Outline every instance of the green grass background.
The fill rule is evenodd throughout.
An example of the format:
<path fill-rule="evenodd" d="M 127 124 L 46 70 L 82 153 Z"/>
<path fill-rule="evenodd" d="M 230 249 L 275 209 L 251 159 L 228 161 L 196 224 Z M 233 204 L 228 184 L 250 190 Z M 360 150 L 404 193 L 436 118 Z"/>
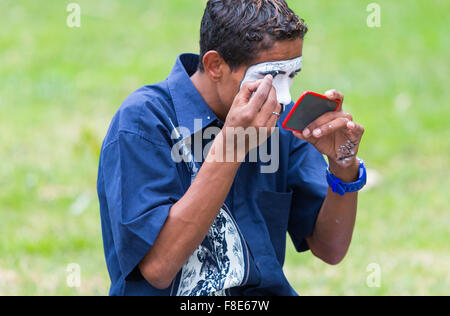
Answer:
<path fill-rule="evenodd" d="M 165 80 L 178 54 L 185 52 L 198 52 L 199 26 L 206 1 L 192 0 L 121 0 L 75 1 L 81 5 L 81 28 L 70 28 L 66 26 L 68 0 L 0 0 L 0 7 L 0 177 L 0 295 L 106 295 L 110 286 L 103 255 L 96 188 L 96 179 L 99 149 L 111 118 L 125 97 L 140 86 Z M 306 90 L 321 92 L 335 87 L 346 94 L 345 107 L 366 130 L 360 156 L 383 177 L 379 185 L 361 194 L 356 228 L 350 252 L 341 266 L 330 267 L 308 253 L 297 255 L 289 244 L 285 270 L 295 289 L 304 295 L 397 295 L 450 294 L 449 212 L 450 172 L 449 90 L 450 39 L 448 35 L 450 3 L 444 0 L 377 1 L 381 8 L 381 28 L 369 28 L 366 23 L 368 1 L 292 0 L 288 3 L 310 26 L 304 49 L 304 70 L 294 84 L 294 98 Z M 81 288 L 72 288 L 67 285 L 67 265 L 75 262 L 81 266 Z M 368 287 L 368 265 L 378 263 L 381 273 L 380 287 Z"/>

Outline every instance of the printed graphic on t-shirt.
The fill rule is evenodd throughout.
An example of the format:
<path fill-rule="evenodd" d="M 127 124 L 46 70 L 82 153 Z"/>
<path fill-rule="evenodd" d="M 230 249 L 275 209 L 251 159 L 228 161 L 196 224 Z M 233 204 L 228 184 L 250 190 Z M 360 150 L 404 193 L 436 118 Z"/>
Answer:
<path fill-rule="evenodd" d="M 205 239 L 182 268 L 181 279 L 177 294 L 179 296 L 202 296 L 214 294 L 220 294 L 215 292 L 241 285 L 244 277 L 244 258 L 240 235 L 232 219 L 224 209 L 221 209 L 219 214 L 209 231 Z"/>
<path fill-rule="evenodd" d="M 225 295 L 225 290 L 242 285 L 245 275 L 245 268 L 243 242 L 240 232 L 226 205 L 224 205 L 221 209 L 218 215 L 201 245 L 197 248 L 182 268 L 180 280 L 176 294 L 178 296 L 190 296 Z M 182 140 L 180 150 L 191 174 L 191 182 L 195 179 L 199 169 L 195 163 L 193 155 Z M 176 135 L 180 140 L 182 137 L 174 126 L 172 135 Z"/>

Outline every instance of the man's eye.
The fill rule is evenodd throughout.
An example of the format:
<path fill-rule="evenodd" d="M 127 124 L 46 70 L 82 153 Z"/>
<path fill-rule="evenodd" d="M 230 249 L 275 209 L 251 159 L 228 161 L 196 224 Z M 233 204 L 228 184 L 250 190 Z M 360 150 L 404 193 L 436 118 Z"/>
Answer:
<path fill-rule="evenodd" d="M 268 75 L 270 75 L 268 74 L 272 75 L 273 78 L 277 77 L 280 73 L 280 71 L 268 71 L 270 72 L 262 73 L 261 74 L 263 78 Z"/>
<path fill-rule="evenodd" d="M 291 80 L 292 79 L 296 77 L 300 72 L 299 70 L 298 72 L 296 72 L 290 75 Z"/>

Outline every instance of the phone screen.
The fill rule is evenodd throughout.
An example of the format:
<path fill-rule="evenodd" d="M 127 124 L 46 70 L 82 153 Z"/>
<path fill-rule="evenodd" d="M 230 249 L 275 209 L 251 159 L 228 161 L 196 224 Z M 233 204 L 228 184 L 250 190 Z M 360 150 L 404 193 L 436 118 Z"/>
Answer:
<path fill-rule="evenodd" d="M 296 105 L 288 116 L 283 124 L 284 128 L 301 132 L 314 121 L 325 113 L 330 112 L 336 111 L 339 104 L 337 101 L 332 101 L 323 96 L 321 96 L 311 93 L 305 93 Z"/>

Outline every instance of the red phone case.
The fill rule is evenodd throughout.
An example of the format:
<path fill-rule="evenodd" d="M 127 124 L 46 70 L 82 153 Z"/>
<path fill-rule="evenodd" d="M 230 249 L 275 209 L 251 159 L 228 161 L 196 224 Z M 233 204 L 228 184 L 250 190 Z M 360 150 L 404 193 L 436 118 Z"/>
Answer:
<path fill-rule="evenodd" d="M 283 120 L 282 126 L 284 129 L 300 133 L 304 132 L 302 131 L 300 131 L 289 128 L 286 126 L 288 122 L 294 113 L 297 109 L 297 108 L 300 104 L 305 96 L 309 94 L 328 100 L 329 100 L 326 96 L 315 93 L 310 91 L 307 91 L 302 94 L 297 102 L 291 110 L 284 121 Z M 341 102 L 339 101 L 333 101 L 337 103 L 337 105 L 334 111 L 336 112 L 339 108 L 341 104 Z"/>

